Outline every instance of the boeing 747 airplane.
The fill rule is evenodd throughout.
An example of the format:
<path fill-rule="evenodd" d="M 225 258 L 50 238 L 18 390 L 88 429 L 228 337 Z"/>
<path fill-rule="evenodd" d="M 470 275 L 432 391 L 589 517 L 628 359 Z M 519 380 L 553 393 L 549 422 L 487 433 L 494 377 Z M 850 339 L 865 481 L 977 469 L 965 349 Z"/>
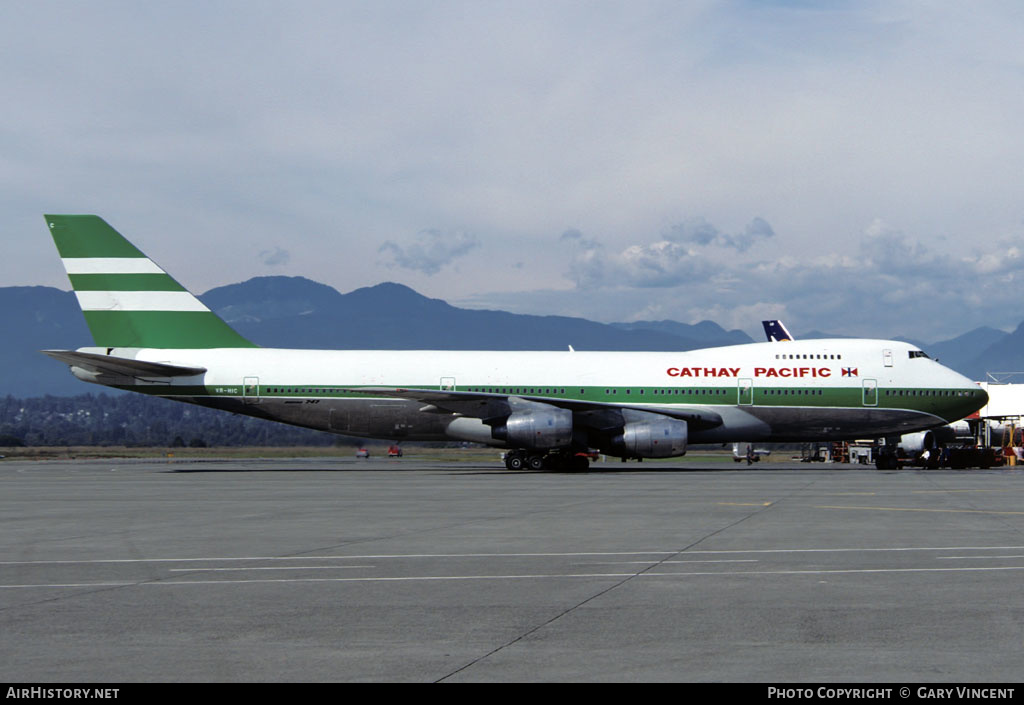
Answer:
<path fill-rule="evenodd" d="M 974 382 L 934 361 L 913 345 L 897 341 L 840 339 L 747 344 L 682 352 L 566 352 L 297 350 L 262 348 L 245 339 L 102 219 L 94 215 L 46 215 L 46 220 L 96 345 L 44 353 L 69 365 L 73 374 L 84 381 L 344 435 L 400 441 L 469 441 L 504 448 L 509 469 L 586 469 L 588 450 L 634 459 L 682 456 L 693 443 L 816 441 L 893 437 L 955 422 L 984 406 L 988 396 Z"/>

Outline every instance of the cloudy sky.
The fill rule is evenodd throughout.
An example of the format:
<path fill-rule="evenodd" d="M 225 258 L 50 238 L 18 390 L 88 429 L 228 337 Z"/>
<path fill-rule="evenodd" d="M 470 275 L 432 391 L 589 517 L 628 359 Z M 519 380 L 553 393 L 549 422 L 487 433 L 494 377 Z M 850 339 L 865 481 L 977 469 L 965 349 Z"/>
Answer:
<path fill-rule="evenodd" d="M 344 291 L 393 280 L 456 305 L 584 316 L 595 320 L 710 319 L 760 337 L 760 319 L 781 316 L 790 328 L 939 341 L 983 324 L 1011 330 L 1024 318 L 1020 293 L 1024 284 L 1024 8 L 1020 2 L 801 1 L 653 2 L 404 1 L 72 2 L 0 0 L 0 221 L 7 256 L 0 259 L 0 286 L 40 284 L 69 288 L 40 214 L 99 213 L 195 292 L 261 275 L 302 275 Z"/>

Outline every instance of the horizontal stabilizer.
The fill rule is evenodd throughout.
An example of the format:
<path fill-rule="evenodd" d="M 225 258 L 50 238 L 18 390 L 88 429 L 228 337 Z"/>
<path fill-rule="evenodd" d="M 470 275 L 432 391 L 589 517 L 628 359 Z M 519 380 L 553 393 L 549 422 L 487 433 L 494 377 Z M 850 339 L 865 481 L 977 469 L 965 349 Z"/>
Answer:
<path fill-rule="evenodd" d="M 42 353 L 67 364 L 99 374 L 116 375 L 134 377 L 184 377 L 200 375 L 206 372 L 206 368 L 151 362 L 119 357 L 74 351 L 56 350 L 43 350 Z"/>

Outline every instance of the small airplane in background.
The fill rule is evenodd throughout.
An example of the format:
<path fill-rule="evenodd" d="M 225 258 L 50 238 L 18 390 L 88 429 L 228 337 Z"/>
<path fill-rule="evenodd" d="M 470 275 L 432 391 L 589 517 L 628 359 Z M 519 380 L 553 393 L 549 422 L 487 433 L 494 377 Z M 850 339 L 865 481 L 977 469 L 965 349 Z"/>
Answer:
<path fill-rule="evenodd" d="M 767 320 L 762 322 L 768 342 L 787 342 L 795 340 L 780 320 Z"/>

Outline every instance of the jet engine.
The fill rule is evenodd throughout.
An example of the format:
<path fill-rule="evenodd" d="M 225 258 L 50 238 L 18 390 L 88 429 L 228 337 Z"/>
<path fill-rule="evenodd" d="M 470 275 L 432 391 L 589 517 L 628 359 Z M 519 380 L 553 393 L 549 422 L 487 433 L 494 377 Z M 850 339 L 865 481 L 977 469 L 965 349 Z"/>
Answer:
<path fill-rule="evenodd" d="M 685 421 L 664 417 L 659 417 L 642 421 L 633 421 L 625 424 L 621 433 L 612 439 L 612 448 L 626 457 L 657 458 L 680 456 L 685 455 L 688 436 L 688 427 Z"/>
<path fill-rule="evenodd" d="M 931 450 L 936 448 L 935 435 L 931 430 L 908 434 L 904 434 L 900 439 L 898 444 L 906 454 L 918 453 L 926 449 Z"/>
<path fill-rule="evenodd" d="M 573 425 L 572 414 L 570 410 L 552 407 L 541 409 L 533 408 L 514 412 L 501 423 L 492 428 L 492 437 L 505 442 L 510 446 L 534 449 L 546 449 L 564 447 L 571 443 L 573 434 Z"/>

